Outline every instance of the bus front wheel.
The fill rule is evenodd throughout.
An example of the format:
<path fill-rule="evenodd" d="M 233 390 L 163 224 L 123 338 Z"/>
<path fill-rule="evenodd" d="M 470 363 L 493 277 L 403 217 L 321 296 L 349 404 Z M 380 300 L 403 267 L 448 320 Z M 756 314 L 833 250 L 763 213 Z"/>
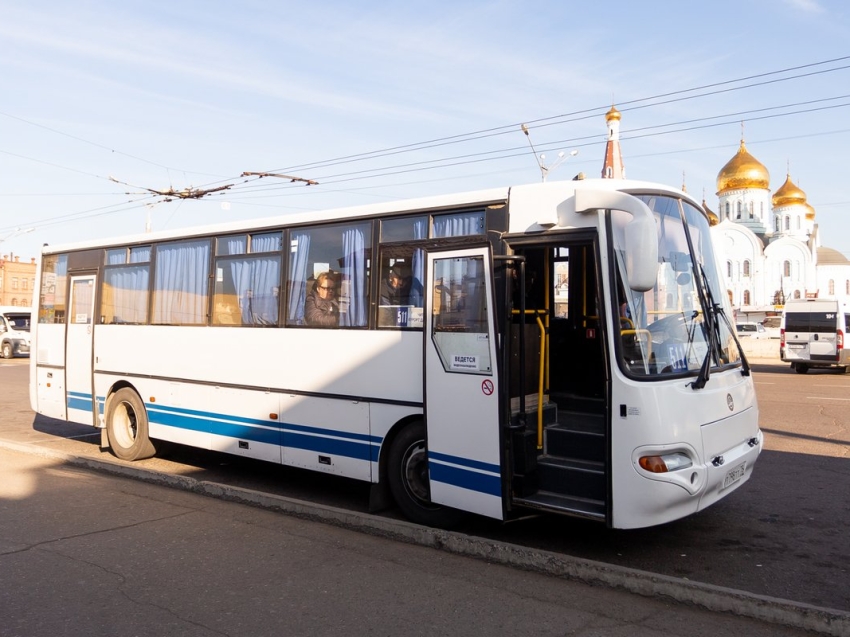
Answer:
<path fill-rule="evenodd" d="M 115 456 L 123 460 L 133 461 L 151 457 L 156 453 L 156 449 L 148 435 L 148 421 L 145 407 L 141 399 L 133 389 L 123 388 L 116 392 L 109 402 L 106 415 L 106 427 L 110 448 Z"/>
<path fill-rule="evenodd" d="M 429 526 L 448 528 L 455 525 L 461 520 L 463 515 L 461 511 L 445 507 L 431 502 L 425 427 L 424 422 L 418 421 L 405 427 L 392 442 L 389 452 L 387 472 L 390 490 L 401 511 L 412 521 Z"/>
<path fill-rule="evenodd" d="M 2 349 L 0 349 L 0 357 L 7 359 L 11 359 L 13 356 L 13 351 L 11 343 L 5 341 L 2 345 Z"/>

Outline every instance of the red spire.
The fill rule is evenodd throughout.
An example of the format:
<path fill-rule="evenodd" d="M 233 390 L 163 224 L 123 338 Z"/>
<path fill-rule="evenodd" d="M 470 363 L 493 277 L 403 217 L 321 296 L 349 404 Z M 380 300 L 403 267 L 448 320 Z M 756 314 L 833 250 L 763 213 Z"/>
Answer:
<path fill-rule="evenodd" d="M 619 111 L 612 105 L 611 109 L 605 115 L 608 128 L 608 139 L 606 145 L 604 162 L 601 174 L 602 178 L 608 178 L 625 179 L 625 168 L 623 163 L 619 140 L 619 126 L 621 115 Z"/>

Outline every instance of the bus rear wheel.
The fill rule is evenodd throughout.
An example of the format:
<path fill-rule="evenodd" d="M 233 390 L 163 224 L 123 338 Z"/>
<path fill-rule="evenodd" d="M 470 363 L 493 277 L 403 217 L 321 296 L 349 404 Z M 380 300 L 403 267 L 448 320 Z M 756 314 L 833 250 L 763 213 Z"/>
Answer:
<path fill-rule="evenodd" d="M 425 425 L 420 420 L 405 427 L 393 441 L 389 451 L 387 472 L 390 490 L 396 502 L 406 517 L 417 523 L 442 528 L 449 528 L 461 521 L 463 515 L 461 511 L 445 507 L 431 502 Z"/>
<path fill-rule="evenodd" d="M 115 393 L 109 402 L 106 415 L 106 427 L 110 448 L 114 455 L 123 460 L 133 461 L 151 457 L 156 454 L 156 449 L 148 434 L 148 422 L 146 410 L 143 402 L 134 390 L 127 388 L 122 388 Z"/>
<path fill-rule="evenodd" d="M 798 373 L 802 374 L 806 374 L 809 370 L 809 366 L 805 364 L 800 363 L 796 363 L 794 366 L 794 370 Z"/>

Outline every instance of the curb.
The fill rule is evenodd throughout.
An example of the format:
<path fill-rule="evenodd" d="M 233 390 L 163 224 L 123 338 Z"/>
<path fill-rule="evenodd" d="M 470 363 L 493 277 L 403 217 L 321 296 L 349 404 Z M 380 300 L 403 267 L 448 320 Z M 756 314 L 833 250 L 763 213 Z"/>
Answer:
<path fill-rule="evenodd" d="M 850 612 L 841 611 L 643 571 L 497 541 L 486 540 L 449 531 L 419 526 L 409 522 L 390 519 L 236 487 L 124 465 L 116 461 L 78 456 L 36 446 L 0 440 L 0 449 L 63 461 L 70 465 L 274 511 L 398 541 L 439 549 L 459 555 L 585 583 L 629 592 L 648 597 L 659 597 L 681 603 L 691 604 L 713 612 L 721 612 L 837 637 L 850 634 Z"/>

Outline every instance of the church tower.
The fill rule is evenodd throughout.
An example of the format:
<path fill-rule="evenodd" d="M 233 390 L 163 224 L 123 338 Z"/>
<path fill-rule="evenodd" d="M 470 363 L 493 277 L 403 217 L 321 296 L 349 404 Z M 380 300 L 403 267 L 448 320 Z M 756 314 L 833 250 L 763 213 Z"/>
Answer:
<path fill-rule="evenodd" d="M 771 230 L 770 217 L 770 208 L 769 173 L 765 166 L 749 153 L 742 138 L 738 152 L 719 172 L 717 178 L 717 195 L 719 199 L 718 215 L 721 221 L 728 220 L 744 225 L 758 235 L 763 236 Z"/>
<path fill-rule="evenodd" d="M 774 224 L 773 229 L 776 236 L 789 236 L 804 242 L 808 241 L 814 230 L 815 209 L 807 201 L 807 195 L 792 182 L 789 173 L 784 184 L 775 192 L 772 198 Z"/>
<path fill-rule="evenodd" d="M 621 115 L 619 111 L 612 105 L 611 109 L 607 112 L 605 116 L 608 128 L 608 137 L 606 145 L 604 162 L 601 174 L 602 178 L 625 179 L 625 172 L 621 152 L 619 138 L 619 130 Z"/>

